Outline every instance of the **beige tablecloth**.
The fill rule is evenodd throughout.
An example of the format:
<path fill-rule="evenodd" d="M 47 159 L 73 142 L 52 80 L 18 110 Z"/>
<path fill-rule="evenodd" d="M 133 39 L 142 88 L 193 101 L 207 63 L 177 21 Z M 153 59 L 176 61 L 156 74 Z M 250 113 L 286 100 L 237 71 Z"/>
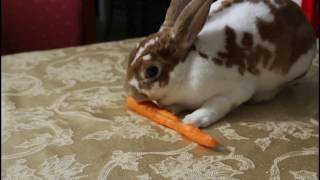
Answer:
<path fill-rule="evenodd" d="M 131 40 L 47 51 L 26 53 L 4 56 L 1 61 L 2 97 L 1 107 L 2 113 L 2 131 L 1 135 L 2 145 L 1 164 L 2 178 L 8 180 L 34 180 L 47 179 L 52 180 L 93 179 L 132 180 L 169 179 L 260 180 L 266 179 L 273 180 L 313 180 L 318 179 L 319 130 L 318 101 L 318 61 L 314 61 L 313 66 L 301 85 L 288 88 L 274 100 L 265 104 L 251 105 L 244 105 L 234 111 L 222 120 L 205 130 L 217 138 L 231 152 L 218 152 L 198 146 L 170 130 L 162 127 L 144 118 L 126 110 L 125 100 L 126 96 L 123 87 L 127 53 L 139 40 Z"/>

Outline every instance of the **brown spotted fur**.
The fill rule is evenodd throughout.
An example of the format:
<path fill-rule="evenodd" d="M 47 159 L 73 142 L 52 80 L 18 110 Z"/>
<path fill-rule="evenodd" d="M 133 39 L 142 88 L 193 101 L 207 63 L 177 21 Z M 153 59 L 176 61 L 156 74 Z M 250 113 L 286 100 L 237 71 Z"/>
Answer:
<path fill-rule="evenodd" d="M 299 6 L 290 0 L 285 1 L 281 1 L 277 0 L 279 4 L 282 2 L 281 7 L 278 9 L 268 2 L 268 4 L 274 17 L 274 21 L 270 23 L 269 22 L 265 22 L 261 19 L 257 19 L 257 24 L 260 35 L 262 39 L 270 42 L 276 46 L 275 58 L 272 65 L 271 65 L 270 69 L 274 69 L 279 70 L 283 73 L 288 72 L 290 68 L 298 59 L 302 55 L 308 52 L 316 42 L 316 37 L 311 25 L 310 26 L 307 20 Z"/>
<path fill-rule="evenodd" d="M 266 22 L 258 18 L 256 21 L 259 33 L 262 39 L 275 45 L 276 52 L 274 58 L 271 58 L 271 52 L 261 44 L 253 46 L 252 34 L 244 31 L 241 43 L 241 45 L 236 43 L 236 35 L 235 30 L 230 27 L 225 27 L 226 39 L 226 52 L 218 52 L 218 56 L 212 58 L 217 65 L 224 65 L 227 67 L 237 66 L 240 73 L 243 74 L 247 71 L 253 74 L 258 74 L 257 65 L 262 60 L 264 67 L 265 67 L 272 63 L 269 67 L 270 70 L 278 70 L 282 73 L 288 72 L 291 66 L 297 61 L 299 57 L 307 52 L 315 44 L 316 38 L 315 34 L 312 29 L 299 6 L 290 0 L 285 1 L 279 0 L 274 1 L 281 7 L 279 8 L 275 7 L 269 0 L 246 0 L 253 3 L 257 3 L 262 1 L 268 5 L 271 10 L 271 12 L 274 16 L 274 22 Z M 218 13 L 224 9 L 229 7 L 233 4 L 242 2 L 245 0 L 224 0 L 222 6 L 214 13 Z M 244 67 L 246 63 L 248 67 Z M 267 61 L 274 60 L 271 62 Z"/>

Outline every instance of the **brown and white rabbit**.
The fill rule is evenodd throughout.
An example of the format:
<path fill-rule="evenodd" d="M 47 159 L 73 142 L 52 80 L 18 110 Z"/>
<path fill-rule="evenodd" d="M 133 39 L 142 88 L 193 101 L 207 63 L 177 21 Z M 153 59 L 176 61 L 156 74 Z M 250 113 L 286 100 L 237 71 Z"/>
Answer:
<path fill-rule="evenodd" d="M 235 107 L 251 99 L 259 102 L 271 99 L 288 83 L 301 77 L 306 73 L 316 52 L 316 37 L 311 26 L 298 6 L 290 0 L 218 0 L 214 3 L 210 0 L 172 0 L 163 25 L 158 32 L 147 37 L 133 49 L 129 58 L 127 73 L 127 84 L 130 95 L 141 101 L 150 100 L 177 113 L 182 110 L 190 110 L 194 111 L 182 119 L 187 123 L 192 123 L 200 127 L 204 127 L 220 119 Z"/>

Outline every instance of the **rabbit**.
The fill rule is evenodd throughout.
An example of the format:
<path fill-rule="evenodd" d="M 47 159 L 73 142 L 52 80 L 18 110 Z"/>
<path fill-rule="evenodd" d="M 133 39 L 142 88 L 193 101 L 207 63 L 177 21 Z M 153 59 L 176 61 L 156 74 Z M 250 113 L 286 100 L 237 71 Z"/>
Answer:
<path fill-rule="evenodd" d="M 246 102 L 252 101 L 257 102 L 264 102 L 270 100 L 276 96 L 278 92 L 292 82 L 302 78 L 309 69 L 316 52 L 316 36 L 311 26 L 299 6 L 290 0 L 218 0 L 212 3 L 212 0 L 172 0 L 166 14 L 165 19 L 158 32 L 152 34 L 144 38 L 131 52 L 128 58 L 126 81 L 128 95 L 132 96 L 139 101 L 152 101 L 160 106 L 176 114 L 187 110 L 191 112 L 182 119 L 185 123 L 190 123 L 201 128 L 207 127 L 222 118 L 235 108 Z"/>

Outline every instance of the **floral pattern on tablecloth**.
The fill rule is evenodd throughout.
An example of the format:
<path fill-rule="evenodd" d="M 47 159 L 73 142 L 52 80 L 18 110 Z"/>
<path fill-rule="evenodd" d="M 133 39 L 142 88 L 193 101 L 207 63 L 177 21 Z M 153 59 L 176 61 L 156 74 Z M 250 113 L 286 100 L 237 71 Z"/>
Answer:
<path fill-rule="evenodd" d="M 3 179 L 8 180 L 28 179 L 32 180 L 113 179 L 136 179 L 140 180 L 163 179 L 179 179 L 251 180 L 263 179 L 276 180 L 284 179 L 315 180 L 319 178 L 318 163 L 319 150 L 318 81 L 318 54 L 311 69 L 300 85 L 287 88 L 274 100 L 268 103 L 255 105 L 245 104 L 205 130 L 217 138 L 228 151 L 217 151 L 198 146 L 171 130 L 158 125 L 126 109 L 126 94 L 123 87 L 128 53 L 140 39 L 130 40 L 54 50 L 24 53 L 2 56 L 1 63 L 2 96 L 1 107 L 2 140 L 1 169 Z"/>

